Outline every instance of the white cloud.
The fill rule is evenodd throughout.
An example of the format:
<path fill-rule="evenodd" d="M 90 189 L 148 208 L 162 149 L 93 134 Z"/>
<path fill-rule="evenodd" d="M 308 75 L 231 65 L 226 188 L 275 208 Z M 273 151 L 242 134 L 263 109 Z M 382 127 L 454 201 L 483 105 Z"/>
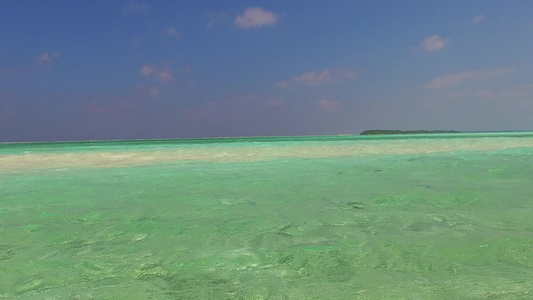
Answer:
<path fill-rule="evenodd" d="M 307 85 L 313 86 L 317 86 L 325 82 L 329 82 L 333 81 L 337 82 L 341 82 L 348 79 L 355 78 L 358 74 L 354 71 L 349 69 L 343 68 L 329 68 L 323 70 L 319 73 L 313 71 L 311 72 L 307 72 L 289 79 L 278 82 L 277 86 L 281 88 L 286 88 L 292 83 L 303 83 Z"/>
<path fill-rule="evenodd" d="M 154 98 L 159 96 L 161 92 L 160 89 L 160 87 L 151 87 L 142 85 L 138 87 L 142 95 Z"/>
<path fill-rule="evenodd" d="M 245 10 L 243 15 L 238 15 L 233 23 L 239 27 L 245 29 L 256 27 L 260 27 L 262 26 L 275 24 L 278 20 L 278 16 L 272 12 L 266 10 L 260 7 L 250 7 Z"/>
<path fill-rule="evenodd" d="M 173 27 L 171 28 L 169 28 L 165 29 L 165 34 L 166 34 L 173 37 L 179 37 L 179 33 L 177 29 Z"/>
<path fill-rule="evenodd" d="M 504 75 L 514 72 L 514 68 L 498 68 L 490 70 L 475 70 L 464 72 L 451 74 L 441 77 L 436 78 L 432 80 L 425 84 L 425 88 L 430 89 L 440 88 L 448 86 L 453 86 L 465 81 L 476 80 L 481 80 Z"/>
<path fill-rule="evenodd" d="M 173 79 L 173 77 L 169 69 L 160 71 L 156 74 L 157 78 L 161 80 L 162 81 L 169 81 Z"/>
<path fill-rule="evenodd" d="M 56 52 L 51 52 L 53 53 L 47 52 L 45 52 L 36 57 L 38 63 L 45 66 L 51 66 L 56 59 L 58 58 L 59 54 Z"/>
<path fill-rule="evenodd" d="M 484 15 L 478 15 L 476 16 L 471 19 L 471 23 L 475 24 L 480 23 L 484 21 L 485 17 Z"/>
<path fill-rule="evenodd" d="M 317 101 L 317 105 L 322 109 L 326 111 L 331 113 L 335 113 L 339 112 L 340 107 L 340 103 L 339 101 L 335 101 L 324 99 Z"/>
<path fill-rule="evenodd" d="M 443 38 L 438 35 L 434 35 L 427 38 L 423 41 L 421 45 L 424 50 L 429 52 L 430 51 L 435 51 L 443 49 L 449 42 L 451 38 Z"/>
<path fill-rule="evenodd" d="M 330 80 L 331 76 L 329 70 L 325 70 L 320 73 L 312 72 L 307 72 L 299 76 L 294 77 L 292 80 L 296 82 L 301 82 L 314 86 L 319 85 L 326 81 Z"/>
<path fill-rule="evenodd" d="M 168 65 L 163 68 L 160 68 L 154 65 L 145 65 L 143 66 L 142 66 L 140 71 L 142 75 L 146 76 L 150 76 L 154 75 L 156 77 L 160 80 L 165 82 L 169 81 L 173 79 L 173 75 L 171 73 L 170 68 Z"/>
<path fill-rule="evenodd" d="M 157 66 L 153 65 L 143 65 L 141 69 L 141 74 L 147 76 L 151 75 L 157 71 Z"/>

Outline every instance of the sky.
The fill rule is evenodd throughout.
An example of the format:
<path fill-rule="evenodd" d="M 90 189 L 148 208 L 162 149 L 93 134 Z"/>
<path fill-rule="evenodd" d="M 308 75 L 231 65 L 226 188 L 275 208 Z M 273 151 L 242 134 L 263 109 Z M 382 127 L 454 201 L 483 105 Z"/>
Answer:
<path fill-rule="evenodd" d="M 323 1 L 303 0 L 242 1 L 196 0 L 171 1 L 155 0 L 23 0 L 2 0 L 0 4 L 0 142 L 260 136 L 355 134 L 370 129 L 489 131 L 533 130 L 533 1 L 525 0 L 441 0 L 364 0 Z"/>

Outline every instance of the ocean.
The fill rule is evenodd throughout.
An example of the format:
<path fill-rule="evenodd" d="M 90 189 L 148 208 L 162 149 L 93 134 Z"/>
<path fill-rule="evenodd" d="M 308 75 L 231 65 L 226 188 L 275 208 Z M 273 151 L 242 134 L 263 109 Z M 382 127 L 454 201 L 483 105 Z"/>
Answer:
<path fill-rule="evenodd" d="M 473 133 L 361 136 L 321 136 L 105 141 L 0 144 L 0 299 L 533 299 L 533 132 Z"/>

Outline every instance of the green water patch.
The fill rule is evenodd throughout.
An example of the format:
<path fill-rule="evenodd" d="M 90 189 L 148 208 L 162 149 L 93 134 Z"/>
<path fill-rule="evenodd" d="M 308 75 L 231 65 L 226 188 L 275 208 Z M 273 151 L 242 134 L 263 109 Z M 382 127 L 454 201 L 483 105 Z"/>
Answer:
<path fill-rule="evenodd" d="M 528 148 L 495 151 L 459 151 L 442 153 L 310 159 L 290 158 L 251 162 L 174 162 L 136 167 L 47 170 L 13 174 L 0 174 L 0 298 L 13 299 L 385 299 L 527 299 L 533 289 L 533 255 L 531 187 L 533 158 Z"/>

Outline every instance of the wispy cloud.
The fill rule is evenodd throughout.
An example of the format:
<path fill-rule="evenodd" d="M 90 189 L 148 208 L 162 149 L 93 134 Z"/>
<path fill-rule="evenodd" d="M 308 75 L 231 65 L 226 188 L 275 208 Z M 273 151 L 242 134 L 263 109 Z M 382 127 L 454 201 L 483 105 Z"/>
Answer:
<path fill-rule="evenodd" d="M 217 27 L 222 24 L 228 21 L 228 17 L 226 13 L 220 12 L 216 13 L 213 13 L 210 15 L 206 24 L 206 28 L 208 29 L 212 29 Z"/>
<path fill-rule="evenodd" d="M 474 98 L 486 100 L 493 99 L 497 99 L 501 103 L 511 103 L 520 104 L 529 101 L 531 107 L 533 107 L 533 83 L 528 84 L 518 85 L 508 87 L 500 90 L 496 88 L 492 89 L 481 89 L 477 90 L 469 89 L 465 89 L 451 90 L 445 94 L 446 98 L 454 100 L 470 100 Z"/>
<path fill-rule="evenodd" d="M 156 76 L 159 80 L 167 82 L 168 81 L 172 80 L 173 78 L 172 74 L 171 74 L 169 69 L 165 69 L 157 72 Z"/>
<path fill-rule="evenodd" d="M 132 0 L 124 7 L 123 12 L 126 14 L 142 14 L 148 11 L 149 8 L 148 5 Z"/>
<path fill-rule="evenodd" d="M 445 76 L 436 78 L 432 80 L 425 84 L 425 89 L 433 89 L 456 85 L 466 81 L 475 80 L 481 80 L 488 79 L 493 77 L 502 76 L 513 72 L 515 68 L 495 68 L 497 69 L 485 70 L 475 70 L 464 72 L 450 74 Z"/>
<path fill-rule="evenodd" d="M 478 15 L 476 16 L 471 19 L 471 23 L 475 24 L 480 23 L 484 21 L 485 17 L 484 15 Z"/>
<path fill-rule="evenodd" d="M 140 68 L 140 73 L 145 76 L 154 76 L 158 78 L 160 80 L 166 82 L 173 80 L 173 76 L 168 65 L 162 68 L 155 65 L 145 65 Z"/>
<path fill-rule="evenodd" d="M 141 85 L 140 84 L 139 89 L 140 93 L 144 96 L 150 97 L 153 98 L 157 97 L 161 94 L 161 90 L 160 87 L 153 87 Z"/>
<path fill-rule="evenodd" d="M 264 103 L 265 106 L 273 108 L 279 108 L 284 106 L 285 104 L 282 98 L 278 97 L 270 97 L 272 98 L 268 98 Z"/>
<path fill-rule="evenodd" d="M 44 52 L 36 57 L 37 62 L 40 64 L 40 65 L 49 67 L 52 66 L 56 59 L 57 60 L 59 56 L 60 55 L 56 52 Z"/>
<path fill-rule="evenodd" d="M 12 77 L 19 76 L 25 73 L 26 71 L 24 68 L 20 67 L 6 67 L 8 68 L 4 68 L 3 72 L 7 75 Z"/>
<path fill-rule="evenodd" d="M 313 71 L 311 72 L 307 72 L 289 79 L 278 82 L 277 86 L 281 88 L 287 88 L 290 84 L 295 83 L 301 83 L 312 86 L 317 86 L 325 82 L 341 82 L 345 80 L 354 78 L 358 75 L 355 71 L 345 68 L 328 68 L 323 70 L 319 73 Z"/>
<path fill-rule="evenodd" d="M 427 38 L 421 43 L 421 47 L 426 51 L 430 52 L 440 50 L 444 48 L 449 42 L 452 39 L 448 38 L 443 38 L 438 35 L 434 35 Z"/>
<path fill-rule="evenodd" d="M 157 71 L 157 66 L 153 65 L 145 65 L 141 67 L 141 74 L 147 76 L 151 75 Z"/>
<path fill-rule="evenodd" d="M 530 100 L 530 102 L 533 97 L 533 84 L 524 84 L 526 85 L 521 85 L 512 87 L 504 90 L 500 93 L 500 96 L 507 98 L 526 98 Z M 532 103 L 533 105 L 533 100 Z"/>
<path fill-rule="evenodd" d="M 339 112 L 340 108 L 340 102 L 338 101 L 328 100 L 326 99 L 322 99 L 317 102 L 318 107 L 325 111 L 326 111 L 330 113 L 335 113 Z"/>
<path fill-rule="evenodd" d="M 177 29 L 173 27 L 169 28 L 166 28 L 165 30 L 165 34 L 172 37 L 179 37 L 180 35 Z"/>
<path fill-rule="evenodd" d="M 247 29 L 257 27 L 261 27 L 267 25 L 271 25 L 275 24 L 278 20 L 278 16 L 274 13 L 266 10 L 260 7 L 250 7 L 245 10 L 243 15 L 238 15 L 234 22 L 237 26 L 243 29 Z"/>

